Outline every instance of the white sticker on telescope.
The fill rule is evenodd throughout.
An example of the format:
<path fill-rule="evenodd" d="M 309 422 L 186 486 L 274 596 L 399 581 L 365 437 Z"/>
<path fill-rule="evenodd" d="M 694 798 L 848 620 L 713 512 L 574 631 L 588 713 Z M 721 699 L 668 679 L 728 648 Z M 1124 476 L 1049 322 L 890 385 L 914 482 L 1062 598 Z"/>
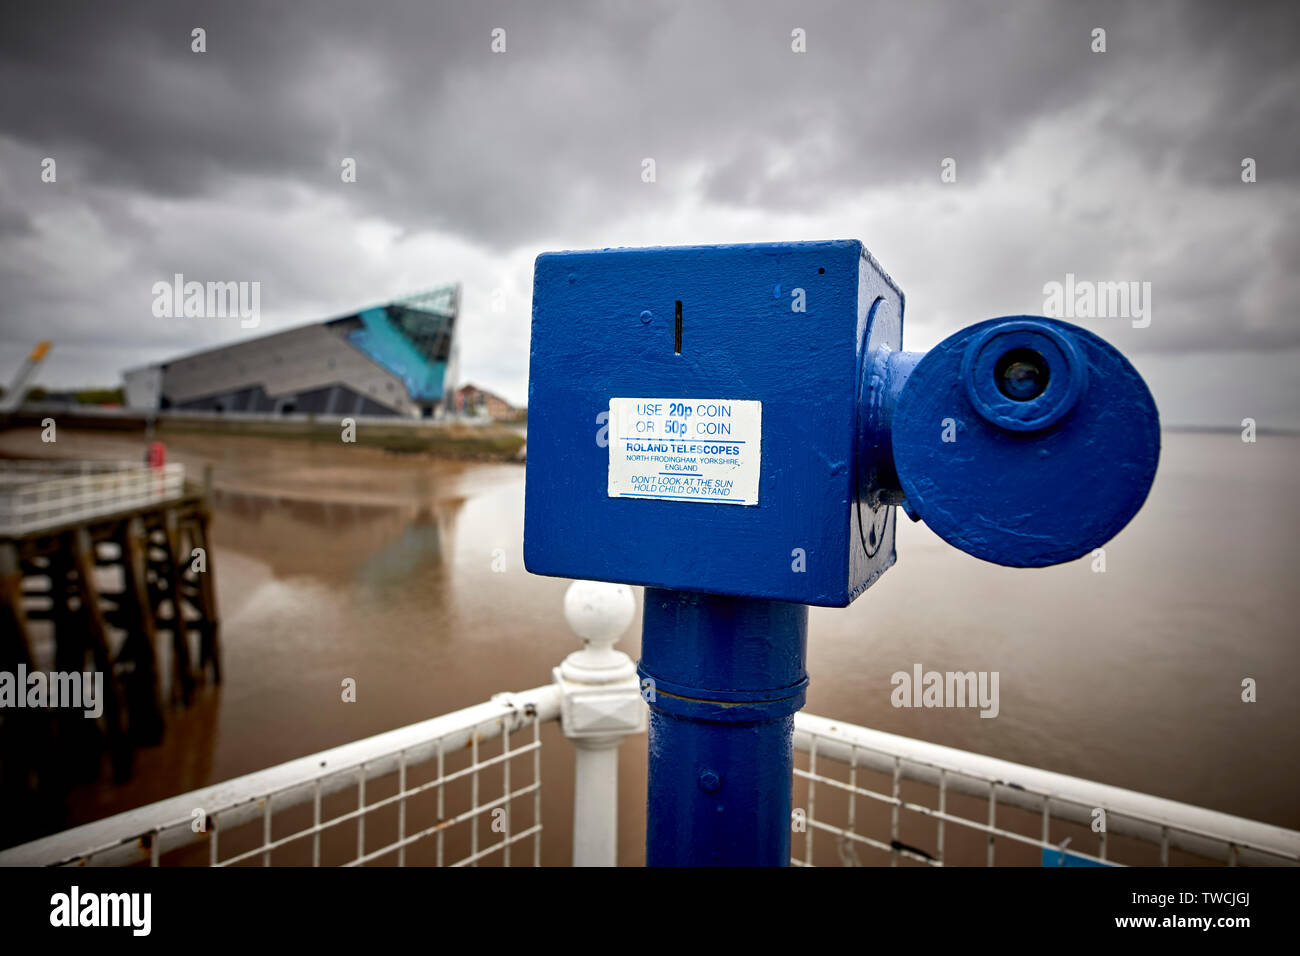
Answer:
<path fill-rule="evenodd" d="M 747 505 L 757 505 L 761 455 L 761 401 L 744 400 L 646 398 L 610 398 L 608 434 L 609 459 L 608 496 Z"/>

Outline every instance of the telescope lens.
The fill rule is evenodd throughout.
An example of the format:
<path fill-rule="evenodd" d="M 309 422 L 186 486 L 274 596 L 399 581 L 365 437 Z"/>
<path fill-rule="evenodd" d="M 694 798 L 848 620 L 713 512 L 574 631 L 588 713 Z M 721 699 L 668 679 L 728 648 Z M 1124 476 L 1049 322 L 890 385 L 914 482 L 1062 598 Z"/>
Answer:
<path fill-rule="evenodd" d="M 1028 401 L 1038 397 L 1046 389 L 1050 375 L 1048 366 L 1042 355 L 1034 350 L 1026 348 L 1015 348 L 1002 355 L 996 366 L 995 374 L 999 390 L 1006 397 L 1016 401 Z"/>

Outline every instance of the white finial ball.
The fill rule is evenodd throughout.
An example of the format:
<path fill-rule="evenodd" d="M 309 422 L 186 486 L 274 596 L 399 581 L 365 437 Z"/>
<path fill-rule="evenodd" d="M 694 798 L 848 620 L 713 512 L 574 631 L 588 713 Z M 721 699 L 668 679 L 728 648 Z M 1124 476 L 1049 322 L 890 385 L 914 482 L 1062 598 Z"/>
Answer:
<path fill-rule="evenodd" d="M 613 643 L 627 628 L 635 615 L 635 600 L 630 588 L 622 584 L 577 580 L 567 590 L 564 601 L 564 612 L 569 625 L 578 636 L 588 641 Z"/>

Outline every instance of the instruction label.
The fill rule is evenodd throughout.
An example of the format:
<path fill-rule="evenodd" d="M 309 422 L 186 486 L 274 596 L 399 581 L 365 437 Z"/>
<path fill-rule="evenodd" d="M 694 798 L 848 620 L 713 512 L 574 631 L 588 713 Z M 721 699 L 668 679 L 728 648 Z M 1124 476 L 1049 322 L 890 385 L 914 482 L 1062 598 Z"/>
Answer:
<path fill-rule="evenodd" d="M 610 398 L 608 429 L 608 496 L 747 505 L 757 505 L 761 455 L 761 402 L 748 400 L 646 398 Z"/>

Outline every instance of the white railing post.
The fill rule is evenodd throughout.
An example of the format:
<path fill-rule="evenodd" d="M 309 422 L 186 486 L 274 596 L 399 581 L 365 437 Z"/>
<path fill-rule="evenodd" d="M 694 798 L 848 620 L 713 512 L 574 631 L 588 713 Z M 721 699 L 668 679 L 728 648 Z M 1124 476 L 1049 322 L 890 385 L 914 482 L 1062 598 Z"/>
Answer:
<path fill-rule="evenodd" d="M 585 646 L 569 655 L 553 674 L 562 694 L 561 717 L 562 732 L 576 747 L 573 852 L 573 866 L 615 866 L 617 859 L 617 747 L 626 736 L 646 730 L 648 710 L 642 698 L 634 664 L 627 655 L 613 647 L 633 619 L 636 603 L 629 588 L 622 585 L 575 580 L 566 593 L 564 604 L 566 619 Z"/>

